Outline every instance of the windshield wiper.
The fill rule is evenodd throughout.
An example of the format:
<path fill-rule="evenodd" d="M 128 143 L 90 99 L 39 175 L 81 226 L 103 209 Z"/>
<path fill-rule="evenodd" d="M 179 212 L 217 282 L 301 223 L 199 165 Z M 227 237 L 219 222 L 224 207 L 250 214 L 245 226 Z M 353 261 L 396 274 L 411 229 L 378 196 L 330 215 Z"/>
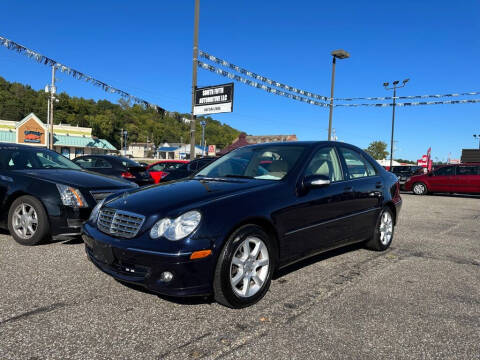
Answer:
<path fill-rule="evenodd" d="M 223 177 L 230 178 L 241 178 L 250 179 L 254 179 L 254 177 L 250 176 L 243 175 L 229 174 L 225 174 L 227 175 L 223 175 Z"/>

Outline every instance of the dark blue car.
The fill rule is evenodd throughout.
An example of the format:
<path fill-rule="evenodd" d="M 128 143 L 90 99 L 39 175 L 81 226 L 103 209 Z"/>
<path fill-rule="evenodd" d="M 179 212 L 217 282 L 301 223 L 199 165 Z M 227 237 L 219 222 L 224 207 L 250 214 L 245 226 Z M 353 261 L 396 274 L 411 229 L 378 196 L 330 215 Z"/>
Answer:
<path fill-rule="evenodd" d="M 332 249 L 363 241 L 369 249 L 386 250 L 391 244 L 395 225 L 401 205 L 398 182 L 395 176 L 387 172 L 370 156 L 358 148 L 348 144 L 333 142 L 291 142 L 254 145 L 237 149 L 213 162 L 194 176 L 183 180 L 130 191 L 120 196 L 111 196 L 94 209 L 89 220 L 84 226 L 84 239 L 88 256 L 97 267 L 121 281 L 138 284 L 158 293 L 173 296 L 213 295 L 217 301 L 227 306 L 237 308 L 248 306 L 262 298 L 267 291 L 274 271 L 301 259 Z"/>

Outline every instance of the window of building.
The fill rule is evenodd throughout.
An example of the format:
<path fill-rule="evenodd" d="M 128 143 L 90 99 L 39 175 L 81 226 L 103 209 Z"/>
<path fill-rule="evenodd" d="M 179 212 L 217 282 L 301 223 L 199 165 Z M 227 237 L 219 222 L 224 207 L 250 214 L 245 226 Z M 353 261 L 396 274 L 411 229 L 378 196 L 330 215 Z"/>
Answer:
<path fill-rule="evenodd" d="M 62 155 L 67 158 L 69 159 L 70 157 L 70 148 L 68 147 L 62 147 L 61 150 L 61 155 Z"/>

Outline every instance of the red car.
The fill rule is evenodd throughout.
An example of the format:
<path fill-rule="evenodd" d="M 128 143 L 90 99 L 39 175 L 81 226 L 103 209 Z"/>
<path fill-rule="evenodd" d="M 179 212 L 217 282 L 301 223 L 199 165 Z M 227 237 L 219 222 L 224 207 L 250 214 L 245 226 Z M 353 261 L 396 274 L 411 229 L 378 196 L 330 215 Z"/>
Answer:
<path fill-rule="evenodd" d="M 154 179 L 155 183 L 159 183 L 162 178 L 168 174 L 170 169 L 176 169 L 182 165 L 189 162 L 188 160 L 162 160 L 148 166 L 147 169 L 153 179 Z"/>
<path fill-rule="evenodd" d="M 480 163 L 464 163 L 462 164 L 441 166 L 426 174 L 418 175 L 408 178 L 405 184 L 405 190 L 409 191 L 413 191 L 414 194 L 421 195 L 429 193 L 441 192 L 448 193 L 457 193 L 480 194 Z"/>

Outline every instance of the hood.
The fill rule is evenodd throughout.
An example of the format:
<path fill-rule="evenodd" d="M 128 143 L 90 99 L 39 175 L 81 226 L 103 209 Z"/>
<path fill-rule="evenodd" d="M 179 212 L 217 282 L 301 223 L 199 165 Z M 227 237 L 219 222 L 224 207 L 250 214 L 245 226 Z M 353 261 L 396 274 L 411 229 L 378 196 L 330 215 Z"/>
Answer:
<path fill-rule="evenodd" d="M 91 189 L 113 189 L 132 188 L 137 186 L 128 181 L 83 170 L 63 169 L 33 169 L 31 170 L 21 170 L 22 175 L 33 178 L 66 185 L 78 188 Z"/>
<path fill-rule="evenodd" d="M 107 206 L 113 208 L 143 215 L 147 217 L 156 214 L 163 216 L 182 210 L 187 206 L 191 208 L 199 207 L 204 203 L 245 192 L 255 188 L 274 186 L 277 182 L 273 181 L 242 179 L 214 180 L 187 179 L 166 183 L 162 183 L 135 190 L 116 197 L 107 203 Z"/>

